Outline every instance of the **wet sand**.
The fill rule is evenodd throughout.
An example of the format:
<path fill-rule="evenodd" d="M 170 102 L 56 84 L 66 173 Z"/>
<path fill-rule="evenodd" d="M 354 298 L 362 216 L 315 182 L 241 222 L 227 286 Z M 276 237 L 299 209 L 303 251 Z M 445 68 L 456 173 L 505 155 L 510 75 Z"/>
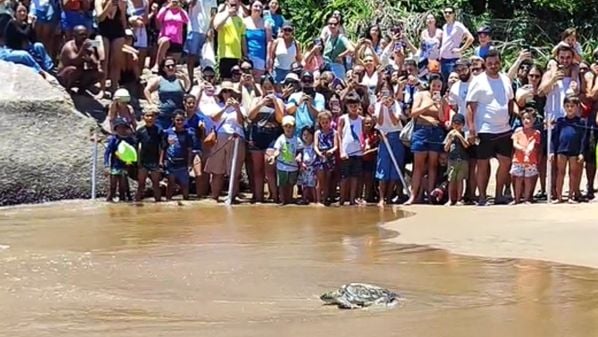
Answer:
<path fill-rule="evenodd" d="M 252 206 L 222 207 L 158 205 L 134 206 L 84 202 L 0 209 L 0 331 L 7 336 L 323 336 L 595 336 L 598 329 L 598 270 L 527 260 L 465 257 L 422 246 L 395 244 L 396 233 L 379 226 L 403 215 L 396 209 L 356 208 L 262 207 Z M 318 295 L 351 281 L 375 283 L 398 292 L 405 298 L 400 307 L 386 311 L 370 310 L 344 311 L 321 305 Z M 427 219 L 419 214 L 404 221 Z M 428 214 L 445 214 L 449 210 L 439 209 Z"/>
<path fill-rule="evenodd" d="M 440 207 L 428 206 L 401 207 L 401 209 L 414 213 L 414 216 L 395 221 L 387 225 L 389 229 L 399 231 L 400 235 L 390 240 L 397 243 L 425 245 L 450 251 L 454 253 L 485 257 L 525 258 L 550 261 L 574 265 L 598 268 L 598 251 L 596 245 L 598 238 L 598 203 L 572 204 L 557 205 L 540 204 L 528 205 L 479 207 L 475 206 Z"/>

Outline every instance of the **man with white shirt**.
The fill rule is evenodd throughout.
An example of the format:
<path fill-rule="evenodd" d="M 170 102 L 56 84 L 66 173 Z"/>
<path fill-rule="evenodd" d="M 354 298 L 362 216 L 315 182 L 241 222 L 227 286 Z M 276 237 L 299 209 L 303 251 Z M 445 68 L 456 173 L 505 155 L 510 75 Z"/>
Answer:
<path fill-rule="evenodd" d="M 466 99 L 469 87 L 473 77 L 470 70 L 470 63 L 467 59 L 463 58 L 456 61 L 454 70 L 459 76 L 459 81 L 453 84 L 449 92 L 450 114 L 449 122 L 455 114 L 460 114 L 466 117 L 467 115 L 467 103 Z M 467 180 L 466 193 L 464 197 L 464 201 L 467 205 L 472 202 L 475 195 L 476 183 L 476 168 L 475 145 L 471 144 L 467 149 L 469 160 L 469 176 Z M 468 131 L 467 125 L 464 125 L 463 131 L 467 133 Z"/>
<path fill-rule="evenodd" d="M 490 169 L 490 158 L 496 157 L 499 162 L 496 178 L 496 185 L 495 204 L 502 204 L 506 202 L 502 192 L 509 178 L 509 172 L 513 147 L 511 137 L 511 129 L 509 120 L 514 107 L 514 95 L 510 78 L 505 74 L 500 72 L 501 66 L 501 59 L 498 50 L 490 50 L 485 60 L 486 72 L 474 77 L 470 84 L 466 98 L 467 106 L 467 125 L 469 133 L 468 139 L 470 143 L 478 143 L 476 151 L 477 167 L 477 182 L 479 189 L 479 205 L 486 205 L 486 191 L 489 179 Z"/>
<path fill-rule="evenodd" d="M 443 12 L 446 22 L 442 30 L 442 43 L 440 49 L 440 55 L 441 71 L 444 82 L 447 80 L 449 75 L 453 70 L 456 61 L 461 57 L 462 53 L 470 47 L 474 41 L 474 37 L 466 27 L 460 22 L 455 19 L 456 15 L 454 9 L 450 7 L 446 7 Z"/>
<path fill-rule="evenodd" d="M 213 37 L 213 32 L 211 28 L 211 23 L 217 11 L 217 0 L 188 0 L 189 6 L 188 11 L 189 17 L 189 21 L 187 29 L 187 36 L 184 47 L 184 50 L 187 55 L 187 65 L 190 82 L 193 83 L 194 75 L 193 71 L 199 60 L 202 56 L 201 53 L 205 42 Z"/>

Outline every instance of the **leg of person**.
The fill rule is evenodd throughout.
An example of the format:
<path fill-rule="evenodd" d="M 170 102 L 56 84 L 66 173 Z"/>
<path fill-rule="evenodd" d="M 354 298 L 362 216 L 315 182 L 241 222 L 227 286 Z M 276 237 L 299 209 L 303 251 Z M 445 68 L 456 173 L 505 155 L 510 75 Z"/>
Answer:
<path fill-rule="evenodd" d="M 524 202 L 527 203 L 531 202 L 533 199 L 533 191 L 538 175 L 537 165 L 527 165 L 526 167 L 524 179 Z"/>
<path fill-rule="evenodd" d="M 562 192 L 567 163 L 567 156 L 562 154 L 558 154 L 556 160 L 557 171 L 556 178 L 556 185 L 555 189 L 556 195 L 556 202 L 563 202 Z"/>
<path fill-rule="evenodd" d="M 194 181 L 196 193 L 198 200 L 200 197 L 200 190 L 202 187 L 202 178 L 204 174 L 203 171 L 203 162 L 199 153 L 198 153 L 194 155 L 193 166 L 194 177 Z"/>
<path fill-rule="evenodd" d="M 269 196 L 273 201 L 276 205 L 279 201 L 278 194 L 278 189 L 276 181 L 276 168 L 275 164 L 271 164 L 266 161 L 264 165 L 265 174 L 268 186 L 269 192 Z M 266 160 L 265 156 L 261 159 L 264 161 Z"/>
<path fill-rule="evenodd" d="M 428 168 L 428 179 L 427 190 L 428 196 L 435 189 L 438 182 L 436 180 L 438 167 L 438 163 L 439 153 L 434 151 L 429 151 L 428 154 L 427 166 Z"/>
<path fill-rule="evenodd" d="M 109 58 L 110 70 L 108 74 L 110 78 L 111 82 L 111 91 L 114 91 L 118 88 L 122 69 L 124 65 L 125 59 L 122 49 L 125 42 L 125 37 L 120 37 L 122 38 L 117 38 L 111 41 Z"/>
<path fill-rule="evenodd" d="M 497 157 L 499 164 L 496 174 L 496 184 L 495 199 L 495 203 L 504 203 L 506 202 L 503 196 L 503 192 L 509 178 L 509 173 L 511 162 L 511 156 L 504 156 L 499 154 Z"/>
<path fill-rule="evenodd" d="M 158 48 L 156 54 L 156 64 L 153 70 L 154 72 L 158 72 L 158 68 L 159 66 L 166 56 L 167 52 L 170 47 L 170 39 L 166 37 L 163 37 L 158 40 Z"/>
<path fill-rule="evenodd" d="M 113 202 L 114 200 L 114 195 L 115 197 L 118 181 L 118 176 L 113 174 L 110 174 L 109 179 L 109 189 L 106 200 L 108 202 Z"/>
<path fill-rule="evenodd" d="M 121 174 L 118 178 L 118 182 L 119 188 L 118 187 L 119 193 L 119 202 L 123 202 L 127 200 L 127 178 L 125 174 Z"/>
<path fill-rule="evenodd" d="M 75 66 L 67 66 L 62 69 L 57 75 L 57 79 L 58 79 L 60 84 L 69 92 L 76 84 L 80 79 L 84 71 L 80 70 Z"/>
<path fill-rule="evenodd" d="M 421 185 L 423 178 L 424 172 L 426 169 L 426 163 L 428 159 L 428 152 L 414 152 L 414 161 L 412 178 L 411 185 L 411 195 L 409 199 L 405 203 L 405 205 L 410 205 L 414 203 L 419 194 Z"/>
<path fill-rule="evenodd" d="M 474 156 L 468 160 L 468 176 L 466 179 L 466 193 L 463 201 L 467 204 L 473 204 L 476 198 L 477 180 L 477 161 Z M 471 152 L 475 152 L 475 150 Z"/>
<path fill-rule="evenodd" d="M 586 195 L 588 199 L 593 199 L 594 197 L 594 184 L 596 173 L 596 160 L 591 160 L 594 158 L 587 158 L 585 162 L 585 167 L 587 183 L 586 191 Z"/>
<path fill-rule="evenodd" d="M 39 55 L 42 61 L 40 64 L 45 71 L 49 72 L 53 70 L 54 68 L 54 63 L 52 59 L 46 50 L 45 46 L 41 43 L 39 42 L 35 42 L 32 47 L 36 54 Z"/>
<path fill-rule="evenodd" d="M 14 63 L 24 65 L 33 69 L 37 73 L 41 74 L 43 70 L 39 64 L 35 60 L 28 52 L 20 50 L 9 50 L 0 56 L 0 59 L 5 61 Z"/>
<path fill-rule="evenodd" d="M 138 185 L 137 192 L 135 197 L 135 201 L 140 203 L 143 199 L 144 193 L 145 193 L 146 181 L 148 177 L 148 170 L 142 167 L 140 167 L 138 171 L 138 175 L 137 179 Z M 154 190 L 157 189 L 155 188 L 157 187 L 153 186 Z"/>
<path fill-rule="evenodd" d="M 264 203 L 265 167 L 265 154 L 263 151 L 255 150 L 253 151 L 249 151 L 251 158 L 252 164 L 253 184 L 253 201 L 255 202 Z"/>
<path fill-rule="evenodd" d="M 350 198 L 350 202 L 353 204 L 360 202 L 361 195 L 359 194 L 361 182 L 361 178 L 363 173 L 363 158 L 360 156 L 350 157 L 351 163 L 351 175 Z"/>
<path fill-rule="evenodd" d="M 149 173 L 152 184 L 152 186 L 154 197 L 155 202 L 160 202 L 161 200 L 161 191 L 160 184 L 161 176 L 161 172 L 157 170 L 154 170 Z"/>
<path fill-rule="evenodd" d="M 583 168 L 583 161 L 580 161 L 577 156 L 573 156 L 568 158 L 569 170 L 569 201 L 579 201 L 581 197 L 580 186 L 580 180 Z"/>
<path fill-rule="evenodd" d="M 167 176 L 168 181 L 167 184 L 166 195 L 166 199 L 167 201 L 171 201 L 175 191 L 176 186 L 176 182 L 175 175 L 171 172 L 169 172 Z"/>
<path fill-rule="evenodd" d="M 456 204 L 458 200 L 458 195 L 457 197 L 458 191 L 457 181 L 458 175 L 458 161 L 449 160 L 447 167 L 448 178 L 449 204 L 452 205 Z"/>

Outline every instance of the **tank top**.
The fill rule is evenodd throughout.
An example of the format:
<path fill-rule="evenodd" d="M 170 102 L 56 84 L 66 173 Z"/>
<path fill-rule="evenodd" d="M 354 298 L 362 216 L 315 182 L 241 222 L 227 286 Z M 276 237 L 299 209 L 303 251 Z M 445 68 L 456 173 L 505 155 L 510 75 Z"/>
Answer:
<path fill-rule="evenodd" d="M 572 79 L 571 77 L 566 77 L 556 83 L 553 88 L 546 97 L 546 103 L 545 110 L 546 116 L 551 116 L 556 119 L 564 116 L 564 105 L 563 103 L 567 89 L 568 89 Z"/>
<path fill-rule="evenodd" d="M 171 124 L 174 111 L 183 108 L 183 99 L 185 92 L 183 87 L 178 78 L 168 79 L 162 76 L 160 79 L 158 92 L 160 104 L 159 105 L 159 109 L 160 113 L 157 119 L 158 124 L 164 129 L 168 128 Z"/>
<path fill-rule="evenodd" d="M 344 114 L 339 118 L 344 120 L 344 125 L 341 131 L 342 141 L 340 145 L 346 155 L 351 156 L 362 156 L 363 154 L 362 147 L 361 147 L 363 135 L 362 122 L 363 117 L 359 116 L 355 119 L 351 119 L 348 114 Z"/>
<path fill-rule="evenodd" d="M 378 85 L 378 72 L 375 70 L 371 76 L 369 76 L 366 70 L 362 79 L 361 84 L 366 86 L 368 89 L 368 93 L 370 101 L 370 104 L 374 104 L 376 100 L 376 96 L 375 92 Z"/>
<path fill-rule="evenodd" d="M 286 70 L 291 70 L 291 66 L 294 61 L 295 63 L 297 53 L 296 42 L 293 40 L 290 46 L 287 49 L 286 43 L 283 39 L 279 39 L 276 47 L 275 54 L 274 67 L 279 69 Z"/>
<path fill-rule="evenodd" d="M 266 31 L 263 27 L 258 29 L 245 29 L 245 35 L 247 46 L 249 56 L 264 60 L 266 59 L 266 48 L 267 40 Z"/>
<path fill-rule="evenodd" d="M 117 7 L 115 13 L 113 17 L 106 16 L 103 21 L 98 22 L 98 29 L 101 35 L 111 40 L 117 38 L 125 36 L 125 28 L 121 19 L 121 12 L 120 7 Z"/>
<path fill-rule="evenodd" d="M 439 31 L 442 32 L 438 28 L 435 32 L 435 36 L 429 36 L 429 31 L 428 33 L 426 29 L 426 35 L 422 34 L 421 49 L 421 60 L 427 59 L 438 60 L 440 57 L 440 41 L 437 37 Z"/>

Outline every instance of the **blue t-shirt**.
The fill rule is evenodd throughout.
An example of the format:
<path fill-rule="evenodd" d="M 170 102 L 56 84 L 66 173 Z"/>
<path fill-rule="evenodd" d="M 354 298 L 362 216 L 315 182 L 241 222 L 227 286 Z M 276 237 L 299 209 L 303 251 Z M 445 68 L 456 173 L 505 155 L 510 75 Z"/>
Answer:
<path fill-rule="evenodd" d="M 121 170 L 126 168 L 126 164 L 121 160 L 120 160 L 116 154 L 119 145 L 121 141 L 125 141 L 131 145 L 131 146 L 136 147 L 135 139 L 129 138 L 122 138 L 117 135 L 113 135 L 108 138 L 108 143 L 104 155 L 104 167 L 108 168 Z"/>
<path fill-rule="evenodd" d="M 490 44 L 489 44 L 485 46 L 479 46 L 474 49 L 474 55 L 482 58 L 486 58 L 486 57 L 491 49 L 492 50 L 494 47 Z"/>
<path fill-rule="evenodd" d="M 189 150 L 193 148 L 193 136 L 192 131 L 186 128 L 180 131 L 176 131 L 174 127 L 166 130 L 164 134 L 163 148 L 165 149 L 165 157 L 168 166 L 172 166 L 179 167 L 186 166 L 189 160 Z"/>
<path fill-rule="evenodd" d="M 301 130 L 306 126 L 313 127 L 315 126 L 315 120 L 307 107 L 306 103 L 299 104 L 304 94 L 303 92 L 299 92 L 291 95 L 288 101 L 293 104 L 298 104 L 298 106 L 295 115 L 295 135 L 300 138 L 301 134 Z M 325 100 L 324 96 L 319 93 L 316 93 L 313 101 L 313 105 L 316 110 L 320 112 L 324 110 L 325 106 Z"/>

